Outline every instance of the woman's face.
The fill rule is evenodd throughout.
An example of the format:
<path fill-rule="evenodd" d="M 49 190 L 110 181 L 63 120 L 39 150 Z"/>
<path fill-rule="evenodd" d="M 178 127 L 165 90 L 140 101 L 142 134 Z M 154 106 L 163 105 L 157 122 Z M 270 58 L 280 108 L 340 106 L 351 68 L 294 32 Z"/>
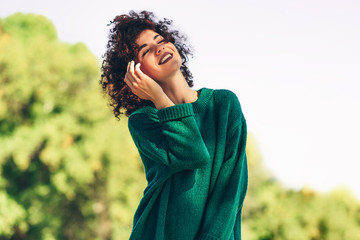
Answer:
<path fill-rule="evenodd" d="M 136 41 L 136 44 L 140 47 L 137 62 L 141 63 L 140 67 L 143 72 L 153 79 L 157 81 L 161 82 L 169 78 L 177 73 L 177 71 L 180 71 L 180 67 L 182 62 L 181 58 L 175 46 L 170 42 L 165 42 L 163 37 L 154 31 L 149 29 L 142 31 Z"/>

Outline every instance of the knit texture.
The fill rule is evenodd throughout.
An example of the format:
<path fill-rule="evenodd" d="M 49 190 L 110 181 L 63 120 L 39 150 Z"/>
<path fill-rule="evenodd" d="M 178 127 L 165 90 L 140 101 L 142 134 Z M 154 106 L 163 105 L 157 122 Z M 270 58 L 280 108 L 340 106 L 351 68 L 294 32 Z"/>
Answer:
<path fill-rule="evenodd" d="M 148 184 L 134 217 L 133 226 L 130 240 L 241 240 L 241 212 L 247 189 L 248 176 L 245 149 L 247 132 L 246 123 L 238 99 L 234 93 L 228 90 L 215 90 L 202 88 L 197 102 L 181 104 L 159 110 L 151 106 L 142 108 L 131 114 L 129 118 L 129 130 L 137 147 L 144 166 Z"/>

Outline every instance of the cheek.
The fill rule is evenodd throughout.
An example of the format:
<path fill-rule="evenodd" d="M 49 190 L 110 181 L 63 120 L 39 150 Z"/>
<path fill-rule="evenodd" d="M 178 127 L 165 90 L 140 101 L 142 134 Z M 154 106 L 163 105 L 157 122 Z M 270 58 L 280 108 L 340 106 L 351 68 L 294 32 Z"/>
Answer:
<path fill-rule="evenodd" d="M 145 61 L 143 61 L 140 66 L 141 71 L 146 74 L 147 74 L 148 76 L 151 71 L 149 64 Z"/>
<path fill-rule="evenodd" d="M 141 71 L 145 74 L 152 78 L 155 78 L 154 74 L 156 74 L 156 70 L 153 65 L 152 63 L 151 65 L 151 61 L 143 61 L 140 66 Z"/>
<path fill-rule="evenodd" d="M 169 42 L 169 47 L 174 51 L 176 55 L 178 55 L 179 58 L 181 58 L 179 53 L 177 49 L 174 44 L 170 43 Z"/>

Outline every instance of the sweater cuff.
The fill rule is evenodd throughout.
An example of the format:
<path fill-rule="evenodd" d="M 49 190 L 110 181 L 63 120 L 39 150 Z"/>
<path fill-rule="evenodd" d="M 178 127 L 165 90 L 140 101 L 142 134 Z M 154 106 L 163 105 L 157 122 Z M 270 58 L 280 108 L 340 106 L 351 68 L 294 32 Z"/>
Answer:
<path fill-rule="evenodd" d="M 192 116 L 194 115 L 193 108 L 191 103 L 183 103 L 185 104 L 180 104 L 165 108 L 161 109 L 157 112 L 159 119 L 161 122 L 168 121 L 176 119 L 185 117 Z"/>

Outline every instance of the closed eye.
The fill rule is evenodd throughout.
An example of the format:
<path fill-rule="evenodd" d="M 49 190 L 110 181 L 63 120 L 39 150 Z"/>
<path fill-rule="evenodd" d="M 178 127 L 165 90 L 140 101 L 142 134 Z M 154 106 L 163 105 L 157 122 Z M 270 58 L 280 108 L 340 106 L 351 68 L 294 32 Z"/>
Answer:
<path fill-rule="evenodd" d="M 150 50 L 149 49 L 145 51 L 142 55 L 143 58 Z M 157 43 L 159 44 L 165 42 L 165 39 L 162 39 L 162 40 Z"/>
<path fill-rule="evenodd" d="M 149 52 L 149 49 L 147 50 L 143 53 L 142 57 L 144 57 L 146 54 L 147 53 Z"/>

